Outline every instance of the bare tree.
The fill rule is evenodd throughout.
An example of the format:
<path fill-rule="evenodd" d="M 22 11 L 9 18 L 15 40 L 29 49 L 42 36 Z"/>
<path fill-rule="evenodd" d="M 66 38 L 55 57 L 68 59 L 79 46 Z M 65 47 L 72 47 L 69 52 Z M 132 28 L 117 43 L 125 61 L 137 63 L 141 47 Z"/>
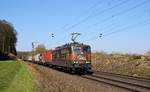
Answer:
<path fill-rule="evenodd" d="M 39 44 L 35 49 L 35 54 L 42 53 L 46 50 L 46 48 L 44 44 Z"/>

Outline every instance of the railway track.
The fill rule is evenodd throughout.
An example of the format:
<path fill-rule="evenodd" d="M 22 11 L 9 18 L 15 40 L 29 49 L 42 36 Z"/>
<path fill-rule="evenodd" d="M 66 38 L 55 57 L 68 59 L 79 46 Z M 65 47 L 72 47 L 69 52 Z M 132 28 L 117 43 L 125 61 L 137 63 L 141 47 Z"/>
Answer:
<path fill-rule="evenodd" d="M 135 92 L 150 92 L 150 80 L 148 79 L 141 78 L 128 76 L 116 74 L 103 72 L 96 72 L 94 73 L 92 74 L 94 75 L 82 75 L 83 78 L 89 79 L 94 81 L 101 82 L 115 86 L 130 90 L 134 91 Z"/>

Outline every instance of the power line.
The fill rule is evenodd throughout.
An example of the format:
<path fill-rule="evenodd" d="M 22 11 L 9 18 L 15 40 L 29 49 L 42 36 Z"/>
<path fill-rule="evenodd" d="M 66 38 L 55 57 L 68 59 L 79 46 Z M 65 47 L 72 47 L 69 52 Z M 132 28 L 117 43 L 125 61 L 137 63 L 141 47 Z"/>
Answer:
<path fill-rule="evenodd" d="M 96 26 L 101 23 L 105 22 L 119 15 L 122 15 L 123 14 L 131 11 L 144 5 L 145 4 L 149 3 L 150 1 L 150 0 L 147 0 L 134 6 L 125 10 L 115 14 L 107 18 L 106 18 L 103 20 L 99 22 L 95 23 L 89 27 L 88 28 L 95 26 Z"/>
<path fill-rule="evenodd" d="M 64 32 L 66 32 L 75 27 L 85 22 L 91 18 L 96 16 L 100 14 L 102 14 L 110 10 L 120 6 L 128 2 L 129 1 L 131 0 L 125 0 L 121 2 L 110 7 L 98 12 L 99 13 L 97 13 L 93 15 L 93 14 L 86 17 L 82 20 L 74 24 L 67 28 Z"/>
<path fill-rule="evenodd" d="M 105 36 L 105 37 L 110 35 L 114 34 L 125 31 L 130 28 L 137 27 L 140 25 L 137 25 L 141 23 L 137 23 L 137 24 L 125 27 L 121 29 L 119 29 L 115 31 L 105 34 L 102 35 Z M 143 23 L 144 27 L 146 25 L 149 25 L 150 23 L 150 22 L 148 23 Z"/>
<path fill-rule="evenodd" d="M 101 33 L 107 33 L 108 32 L 109 34 L 109 30 L 114 30 L 112 29 L 116 30 L 114 29 L 119 27 L 115 27 L 114 25 L 118 26 L 115 24 L 111 24 L 111 25 L 108 26 L 110 27 L 106 26 L 103 28 L 104 30 L 104 28 L 108 30 L 106 31 L 105 29 L 105 31 L 101 31 Z M 141 16 L 137 16 L 141 19 L 146 16 L 143 16 L 143 14 L 139 15 Z M 103 29 L 98 29 L 98 30 L 102 30 Z M 134 17 L 136 16 L 131 16 Z M 121 25 L 117 25 L 119 26 Z M 130 26 L 129 24 L 128 26 Z M 125 25 L 124 24 L 124 26 L 125 26 Z M 112 26 L 112 27 L 111 28 L 111 26 Z M 109 28 L 110 29 L 108 29 L 108 28 Z M 89 32 L 89 31 L 88 30 L 88 32 Z"/>
<path fill-rule="evenodd" d="M 86 11 L 83 12 L 85 13 L 89 12 L 89 10 L 93 9 L 98 6 L 102 4 L 102 1 L 101 0 L 95 3 Z M 65 29 L 65 28 L 71 24 L 68 24 L 70 23 L 66 24 L 62 27 L 59 29 L 61 29 L 59 33 L 61 33 L 62 35 L 62 33 Z M 76 18 L 77 19 L 78 17 L 78 20 L 81 16 L 81 15 Z M 56 38 L 56 34 L 54 33 L 52 34 L 55 35 Z M 62 32 L 62 30 L 63 30 L 63 31 Z"/>
<path fill-rule="evenodd" d="M 85 22 L 91 18 L 92 18 L 99 15 L 100 14 L 106 13 L 105 12 L 120 6 L 128 2 L 129 1 L 131 0 L 125 0 L 111 7 L 105 9 L 93 15 L 93 14 L 86 17 L 80 21 L 72 25 L 65 30 L 68 31 L 73 28 Z"/>
<path fill-rule="evenodd" d="M 119 15 L 121 15 L 130 11 L 132 11 L 132 10 L 137 8 L 141 6 L 150 2 L 150 0 L 147 0 L 134 6 L 130 8 L 115 14 L 106 19 L 103 20 L 106 21 L 110 19 Z M 93 24 L 95 25 L 100 24 L 98 23 L 100 22 Z"/>
<path fill-rule="evenodd" d="M 140 7 L 144 5 L 145 4 L 149 3 L 150 1 L 150 0 L 147 0 L 143 2 L 135 5 L 135 6 L 132 7 L 120 12 L 113 15 L 115 17 L 119 15 L 121 15 L 128 12 L 132 10 Z M 112 18 L 111 16 L 103 20 L 105 22 Z M 92 26 L 99 24 L 100 23 L 96 23 Z M 101 22 L 103 23 L 102 20 Z M 113 23 L 112 25 L 114 25 Z M 141 17 L 140 16 L 140 18 L 141 18 Z"/>
<path fill-rule="evenodd" d="M 118 33 L 125 31 L 129 31 L 127 29 L 138 27 L 139 27 L 139 24 L 140 24 L 141 27 L 141 24 L 144 24 L 142 26 L 150 25 L 150 22 L 147 23 L 143 22 L 143 23 L 137 23 L 133 25 L 128 26 L 121 29 L 116 30 L 112 32 L 105 34 L 104 32 L 104 34 L 102 33 L 98 34 L 102 36 L 91 37 L 93 38 L 83 41 L 83 42 L 92 41 L 102 37 L 110 36 L 110 35 Z"/>
<path fill-rule="evenodd" d="M 126 12 L 128 12 L 136 8 L 138 8 L 138 7 L 143 5 L 149 2 L 150 0 L 147 0 L 145 1 L 130 8 L 115 14 L 108 18 L 111 19 L 113 17 L 120 15 Z M 89 19 L 93 17 L 91 16 L 98 16 L 96 15 L 100 13 L 100 12 L 98 13 L 94 15 L 90 15 L 83 20 L 79 21 L 78 23 L 74 24 L 67 29 L 67 31 L 79 25 L 79 24 L 83 24 L 82 23 L 87 21 Z M 118 4 L 112 7 L 106 9 L 108 9 L 112 8 L 112 9 L 116 7 L 121 6 Z M 127 1 L 124 1 L 120 4 L 122 5 L 123 4 L 129 0 L 125 0 Z M 104 11 L 102 12 L 101 10 L 101 13 L 105 12 Z M 118 5 L 119 6 L 117 6 L 117 5 Z"/>
<path fill-rule="evenodd" d="M 97 2 L 91 6 L 88 10 L 84 11 L 85 15 L 88 11 L 89 13 L 89 10 L 93 9 L 103 3 L 101 2 L 103 1 L 99 1 Z M 68 24 L 70 23 L 66 24 L 62 27 L 60 29 L 66 30 L 64 29 L 71 24 Z M 74 19 L 79 19 L 83 16 L 82 15 L 78 15 L 80 16 L 76 16 L 78 17 Z"/>

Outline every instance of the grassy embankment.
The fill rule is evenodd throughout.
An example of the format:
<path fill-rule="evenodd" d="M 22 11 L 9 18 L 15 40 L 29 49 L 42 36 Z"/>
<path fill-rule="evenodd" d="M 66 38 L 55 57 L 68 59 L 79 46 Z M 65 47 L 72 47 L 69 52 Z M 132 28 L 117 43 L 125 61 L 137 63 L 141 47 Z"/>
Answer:
<path fill-rule="evenodd" d="M 24 63 L 23 62 L 15 61 L 0 61 L 0 92 L 37 92 L 38 90 L 34 81 L 30 73 L 27 69 Z"/>
<path fill-rule="evenodd" d="M 150 78 L 150 56 L 146 55 L 142 55 L 128 54 L 120 54 L 116 53 L 112 54 L 108 54 L 103 52 L 101 53 L 93 53 L 92 55 L 92 59 L 93 69 L 97 71 L 103 71 L 108 72 L 121 74 L 133 76 L 143 77 Z"/>

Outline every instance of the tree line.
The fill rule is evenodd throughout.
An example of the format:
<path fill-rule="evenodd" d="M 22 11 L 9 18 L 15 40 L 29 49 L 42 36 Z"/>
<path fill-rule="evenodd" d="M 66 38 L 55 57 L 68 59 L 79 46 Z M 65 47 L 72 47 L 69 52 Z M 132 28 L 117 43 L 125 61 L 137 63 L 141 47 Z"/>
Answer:
<path fill-rule="evenodd" d="M 3 55 L 1 54 L 6 54 L 13 53 L 11 54 L 17 55 L 16 48 L 17 37 L 17 33 L 12 24 L 5 20 L 0 20 L 0 54 Z"/>

